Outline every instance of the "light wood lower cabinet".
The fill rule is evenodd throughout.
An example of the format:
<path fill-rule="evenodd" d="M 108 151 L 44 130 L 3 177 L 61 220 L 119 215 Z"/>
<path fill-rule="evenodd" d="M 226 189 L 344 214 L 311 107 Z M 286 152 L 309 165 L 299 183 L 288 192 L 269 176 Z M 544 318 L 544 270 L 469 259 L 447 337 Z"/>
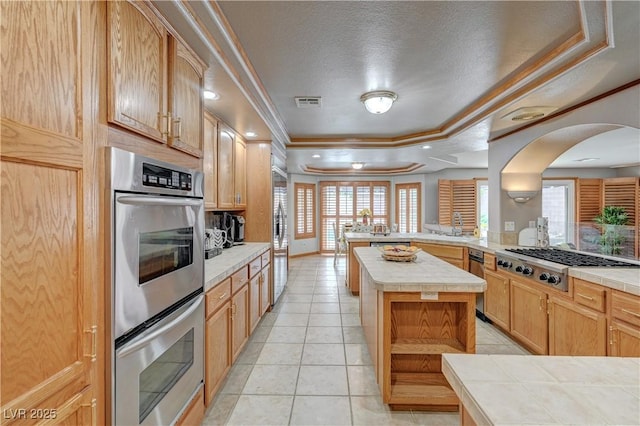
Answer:
<path fill-rule="evenodd" d="M 615 356 L 632 357 L 640 357 L 640 297 L 634 295 L 613 290 L 611 294 L 611 319 L 609 329 L 609 355 Z"/>
<path fill-rule="evenodd" d="M 445 261 L 453 265 L 466 271 L 468 271 L 468 248 L 464 246 L 459 246 L 414 242 L 411 244 L 420 248 L 424 251 Z"/>
<path fill-rule="evenodd" d="M 271 279 L 270 278 L 270 264 L 267 264 L 261 272 L 260 293 L 261 294 L 260 301 L 260 316 L 264 315 L 269 309 L 271 305 L 270 290 Z"/>
<path fill-rule="evenodd" d="M 547 354 L 548 348 L 548 330 L 547 297 L 546 293 L 518 280 L 512 278 L 510 281 L 511 285 L 510 304 L 510 331 L 512 335 L 526 346 L 533 352 L 537 354 Z"/>
<path fill-rule="evenodd" d="M 606 356 L 607 350 L 607 337 L 606 318 L 605 314 L 580 306 L 570 300 L 550 295 L 548 303 L 549 319 L 549 355 L 584 356 Z"/>
<path fill-rule="evenodd" d="M 200 426 L 204 417 L 205 408 L 204 403 L 203 393 L 203 389 L 200 389 L 192 399 L 189 405 L 176 422 L 174 426 Z"/>
<path fill-rule="evenodd" d="M 364 333 L 374 366 L 383 401 L 393 409 L 405 409 L 418 406 L 426 410 L 453 411 L 458 409 L 459 400 L 442 373 L 441 368 L 442 353 L 475 353 L 475 293 L 438 293 L 438 300 L 423 300 L 420 293 L 381 292 L 375 289 L 367 272 L 361 269 L 362 284 L 361 289 L 361 316 Z"/>
<path fill-rule="evenodd" d="M 212 401 L 221 384 L 231 367 L 230 338 L 231 316 L 231 302 L 227 294 L 227 299 L 211 317 L 207 318 L 205 327 L 205 404 L 208 406 Z"/>
<path fill-rule="evenodd" d="M 354 253 L 354 249 L 358 247 L 365 247 L 371 244 L 368 242 L 348 242 L 348 251 L 346 261 L 346 277 L 347 281 L 346 284 L 349 289 L 353 295 L 358 295 L 360 291 L 360 270 L 359 263 Z"/>
<path fill-rule="evenodd" d="M 640 357 L 640 328 L 632 326 L 613 318 L 609 327 L 609 356 L 632 357 Z"/>
<path fill-rule="evenodd" d="M 260 311 L 261 307 L 260 303 L 261 291 L 261 274 L 257 274 L 250 280 L 249 285 L 249 328 L 250 334 L 254 330 L 258 323 L 261 316 L 261 312 Z"/>
<path fill-rule="evenodd" d="M 489 318 L 497 325 L 506 331 L 510 331 L 510 290 L 509 279 L 492 271 L 485 270 L 485 279 L 487 283 L 487 288 L 484 297 L 484 314 Z"/>
<path fill-rule="evenodd" d="M 232 297 L 231 312 L 231 337 L 232 363 L 236 360 L 248 339 L 249 333 L 249 327 L 248 323 L 249 317 L 249 284 L 245 283 Z"/>

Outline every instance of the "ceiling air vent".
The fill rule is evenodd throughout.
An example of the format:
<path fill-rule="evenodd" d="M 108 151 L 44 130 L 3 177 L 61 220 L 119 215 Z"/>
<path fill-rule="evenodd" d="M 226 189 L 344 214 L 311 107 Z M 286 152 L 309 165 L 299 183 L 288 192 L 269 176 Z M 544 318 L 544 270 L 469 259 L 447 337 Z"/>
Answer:
<path fill-rule="evenodd" d="M 318 96 L 300 96 L 298 97 L 294 97 L 297 108 L 320 108 L 322 104 L 322 98 Z"/>

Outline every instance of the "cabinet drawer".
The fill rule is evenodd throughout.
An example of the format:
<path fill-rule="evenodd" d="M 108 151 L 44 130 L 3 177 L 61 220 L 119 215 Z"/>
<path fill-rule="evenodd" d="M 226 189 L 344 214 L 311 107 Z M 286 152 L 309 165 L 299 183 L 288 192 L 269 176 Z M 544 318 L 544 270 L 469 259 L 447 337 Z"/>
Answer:
<path fill-rule="evenodd" d="M 264 268 L 270 261 L 270 250 L 268 250 L 264 253 L 263 253 L 261 257 L 262 261 L 262 268 Z"/>
<path fill-rule="evenodd" d="M 579 304 L 601 312 L 605 312 L 605 302 L 606 292 L 604 288 L 595 284 L 579 279 L 573 278 L 574 286 L 574 301 Z"/>
<path fill-rule="evenodd" d="M 617 291 L 612 291 L 612 310 L 611 315 L 612 317 L 640 327 L 640 297 Z"/>
<path fill-rule="evenodd" d="M 417 246 L 421 248 L 426 252 L 435 256 L 443 258 L 458 259 L 462 260 L 464 256 L 464 247 L 460 246 L 453 246 L 432 244 L 418 243 Z"/>
<path fill-rule="evenodd" d="M 250 262 L 249 267 L 249 277 L 252 278 L 261 270 L 261 258 L 259 257 Z"/>
<path fill-rule="evenodd" d="M 484 269 L 487 270 L 495 271 L 496 269 L 496 258 L 493 254 L 485 253 L 484 256 Z"/>
<path fill-rule="evenodd" d="M 230 298 L 231 294 L 231 278 L 227 278 L 222 282 L 215 287 L 210 290 L 206 293 L 206 316 L 207 318 L 211 315 Z"/>
<path fill-rule="evenodd" d="M 233 274 L 231 278 L 232 290 L 233 295 L 247 283 L 249 279 L 248 272 L 248 266 L 246 265 Z"/>

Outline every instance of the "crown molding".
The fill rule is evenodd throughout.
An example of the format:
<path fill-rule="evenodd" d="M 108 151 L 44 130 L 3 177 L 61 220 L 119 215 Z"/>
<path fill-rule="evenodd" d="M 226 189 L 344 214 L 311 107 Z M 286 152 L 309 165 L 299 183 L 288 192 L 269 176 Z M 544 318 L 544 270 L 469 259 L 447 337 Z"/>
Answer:
<path fill-rule="evenodd" d="M 389 175 L 409 173 L 419 169 L 425 166 L 424 164 L 416 163 L 411 163 L 403 167 L 387 168 L 383 167 L 377 168 L 366 168 L 355 170 L 351 167 L 341 168 L 329 168 L 315 167 L 307 165 L 300 167 L 302 171 L 309 174 L 334 175 Z"/>

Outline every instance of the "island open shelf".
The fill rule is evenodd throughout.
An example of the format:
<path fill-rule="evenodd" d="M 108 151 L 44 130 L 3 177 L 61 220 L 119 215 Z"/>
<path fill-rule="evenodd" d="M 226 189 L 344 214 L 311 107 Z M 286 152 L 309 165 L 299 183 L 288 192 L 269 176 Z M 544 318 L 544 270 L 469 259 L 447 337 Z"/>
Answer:
<path fill-rule="evenodd" d="M 476 292 L 484 290 L 485 281 L 426 253 L 420 253 L 416 264 L 396 264 L 382 260 L 375 249 L 359 247 L 356 251 L 359 260 L 361 282 L 360 293 L 361 320 L 383 400 L 392 409 L 414 409 L 436 411 L 457 411 L 459 400 L 442 372 L 442 353 L 475 353 L 475 310 Z M 412 274 L 421 277 L 412 283 Z"/>

